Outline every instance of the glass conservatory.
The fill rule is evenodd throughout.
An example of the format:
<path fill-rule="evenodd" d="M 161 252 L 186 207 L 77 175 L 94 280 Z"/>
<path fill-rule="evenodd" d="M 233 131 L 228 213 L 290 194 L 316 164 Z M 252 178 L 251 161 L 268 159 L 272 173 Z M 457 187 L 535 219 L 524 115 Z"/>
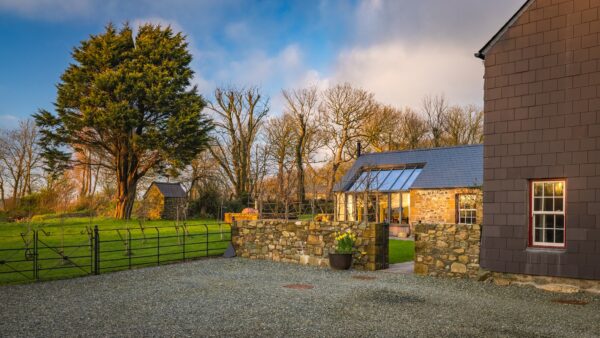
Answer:
<path fill-rule="evenodd" d="M 422 171 L 423 166 L 404 166 L 389 168 L 379 167 L 362 169 L 352 182 L 348 182 L 336 196 L 337 211 L 336 218 L 341 221 L 354 221 L 385 222 L 391 224 L 409 224 L 410 204 L 410 197 L 409 190 Z"/>

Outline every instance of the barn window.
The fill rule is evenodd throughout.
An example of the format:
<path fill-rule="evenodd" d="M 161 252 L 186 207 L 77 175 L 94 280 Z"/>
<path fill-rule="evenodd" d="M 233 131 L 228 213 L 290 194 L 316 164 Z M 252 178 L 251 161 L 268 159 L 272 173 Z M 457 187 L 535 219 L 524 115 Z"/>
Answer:
<path fill-rule="evenodd" d="M 477 216 L 477 195 L 473 194 L 458 194 L 458 224 L 475 224 Z"/>
<path fill-rule="evenodd" d="M 531 237 L 530 242 L 532 246 L 553 247 L 565 247 L 565 205 L 565 180 L 544 180 L 542 181 L 531 181 L 531 213 L 530 217 L 531 221 Z"/>

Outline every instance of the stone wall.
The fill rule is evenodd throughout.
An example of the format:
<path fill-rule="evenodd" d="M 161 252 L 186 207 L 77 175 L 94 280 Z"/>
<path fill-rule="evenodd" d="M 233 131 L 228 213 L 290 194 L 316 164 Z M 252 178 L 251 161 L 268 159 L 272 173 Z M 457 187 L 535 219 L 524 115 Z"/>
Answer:
<path fill-rule="evenodd" d="M 479 225 L 440 224 L 435 225 L 427 224 L 417 224 L 415 228 L 415 274 L 422 275 L 450 277 L 462 277 L 477 278 L 479 273 L 479 263 L 480 239 L 481 229 Z"/>
<path fill-rule="evenodd" d="M 326 222 L 271 220 L 257 220 L 255 221 L 236 221 L 232 226 L 232 241 L 238 256 L 254 259 L 261 259 L 317 266 L 329 266 L 328 255 L 335 252 L 335 240 L 336 232 L 351 229 L 357 236 L 356 248 L 360 254 L 355 255 L 353 268 L 363 270 L 377 270 L 387 268 L 389 228 L 385 224 L 369 224 L 350 222 Z"/>
<path fill-rule="evenodd" d="M 415 189 L 410 191 L 410 220 L 412 225 L 419 222 L 424 223 L 447 223 L 449 224 L 457 222 L 457 195 L 462 194 L 474 194 L 478 196 L 479 203 L 477 203 L 477 223 L 481 225 L 483 212 L 482 205 L 482 193 L 481 189 L 473 188 L 458 188 L 454 189 Z"/>

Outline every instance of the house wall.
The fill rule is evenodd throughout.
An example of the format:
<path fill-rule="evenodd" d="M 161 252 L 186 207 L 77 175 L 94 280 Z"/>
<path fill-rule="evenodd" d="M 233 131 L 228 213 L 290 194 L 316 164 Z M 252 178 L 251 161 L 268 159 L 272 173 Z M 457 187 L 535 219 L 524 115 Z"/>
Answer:
<path fill-rule="evenodd" d="M 599 2 L 586 0 L 560 1 L 536 0 L 517 20 L 487 54 L 485 59 L 484 186 L 484 213 L 481 258 L 482 267 L 498 272 L 596 279 L 600 279 L 600 45 Z M 529 208 L 528 187 L 530 179 L 566 178 L 566 249 L 529 249 Z"/>
<path fill-rule="evenodd" d="M 146 194 L 144 199 L 142 203 L 140 212 L 142 216 L 150 220 L 154 220 L 161 219 L 164 208 L 164 201 L 163 196 L 159 189 L 156 186 L 152 185 L 149 190 Z"/>
<path fill-rule="evenodd" d="M 429 223 L 434 224 L 445 223 L 452 224 L 457 223 L 456 213 L 457 209 L 456 201 L 459 194 L 475 194 L 481 197 L 477 198 L 481 200 L 482 193 L 480 189 L 460 188 L 452 189 L 414 189 L 410 191 L 410 214 L 409 218 L 411 224 L 422 223 Z M 482 202 L 477 203 L 477 224 L 480 224 L 483 215 Z"/>

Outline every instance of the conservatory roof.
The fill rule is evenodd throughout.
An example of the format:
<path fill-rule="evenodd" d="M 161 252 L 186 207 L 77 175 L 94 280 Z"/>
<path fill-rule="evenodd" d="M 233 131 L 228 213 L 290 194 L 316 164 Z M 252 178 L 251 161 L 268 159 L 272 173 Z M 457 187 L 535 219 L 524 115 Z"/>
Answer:
<path fill-rule="evenodd" d="M 396 191 L 403 191 L 416 188 L 426 189 L 431 188 L 451 188 L 480 186 L 483 181 L 483 145 L 467 145 L 463 146 L 400 151 L 364 154 L 358 158 L 340 182 L 337 183 L 334 190 L 340 192 L 379 191 L 383 192 Z"/>

